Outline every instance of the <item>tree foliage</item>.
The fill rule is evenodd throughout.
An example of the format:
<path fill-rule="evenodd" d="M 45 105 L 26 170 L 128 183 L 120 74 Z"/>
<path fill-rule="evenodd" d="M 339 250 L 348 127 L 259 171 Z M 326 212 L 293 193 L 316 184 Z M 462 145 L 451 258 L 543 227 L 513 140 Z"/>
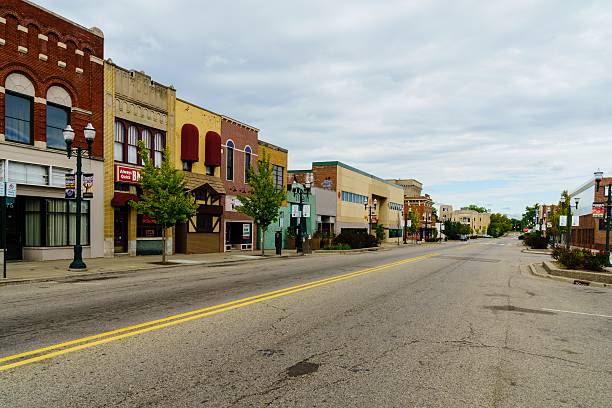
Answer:
<path fill-rule="evenodd" d="M 184 223 L 197 212 L 197 206 L 194 195 L 186 190 L 183 173 L 173 168 L 170 162 L 168 149 L 164 152 L 163 159 L 160 167 L 155 167 L 143 142 L 141 140 L 138 145 L 140 157 L 144 160 L 144 167 L 140 172 L 140 183 L 143 191 L 139 202 L 130 201 L 130 205 L 140 214 L 147 215 L 162 227 L 163 239 L 162 262 L 166 264 L 166 233 L 167 229 L 174 226 L 178 223 Z"/>
<path fill-rule="evenodd" d="M 444 233 L 448 239 L 455 240 L 460 239 L 461 235 L 470 235 L 472 231 L 470 226 L 459 222 L 449 221 L 444 222 Z"/>
<path fill-rule="evenodd" d="M 537 203 L 532 206 L 526 206 L 525 211 L 522 216 L 521 223 L 522 228 L 530 228 L 534 226 L 534 222 L 533 221 L 535 217 L 536 213 L 536 209 L 540 205 Z"/>
<path fill-rule="evenodd" d="M 474 204 L 470 204 L 467 208 L 470 210 L 472 210 L 481 213 L 485 213 L 489 211 L 484 207 L 478 206 Z"/>
<path fill-rule="evenodd" d="M 499 237 L 503 235 L 507 232 L 513 230 L 513 222 L 505 214 L 495 213 L 490 215 L 490 222 L 487 233 L 494 237 Z"/>
<path fill-rule="evenodd" d="M 251 190 L 249 195 L 238 195 L 241 204 L 237 209 L 237 211 L 253 218 L 262 231 L 260 239 L 262 256 L 264 252 L 265 232 L 269 225 L 277 220 L 282 202 L 286 199 L 286 195 L 284 191 L 276 188 L 273 178 L 272 169 L 268 156 L 264 153 L 258 161 L 257 171 L 250 167 L 248 170 L 248 182 Z"/>

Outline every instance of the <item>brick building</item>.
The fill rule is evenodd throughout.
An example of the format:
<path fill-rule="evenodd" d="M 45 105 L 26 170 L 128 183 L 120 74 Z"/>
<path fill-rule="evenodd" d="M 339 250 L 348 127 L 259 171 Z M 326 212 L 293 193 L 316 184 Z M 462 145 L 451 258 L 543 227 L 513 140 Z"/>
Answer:
<path fill-rule="evenodd" d="M 251 250 L 256 239 L 253 220 L 234 209 L 240 205 L 236 195 L 243 195 L 249 193 L 246 170 L 252 165 L 256 169 L 258 154 L 258 129 L 226 116 L 222 116 L 221 125 L 221 135 L 222 154 L 221 163 L 221 177 L 223 181 L 226 194 L 222 224 L 222 234 L 225 238 L 225 250 Z"/>
<path fill-rule="evenodd" d="M 93 147 L 93 159 L 83 159 L 83 171 L 94 175 L 94 197 L 83 202 L 81 243 L 84 257 L 103 257 L 103 218 L 91 216 L 103 212 L 103 134 L 103 33 L 97 28 L 88 29 L 26 1 L 4 0 L 0 5 L 0 178 L 18 183 L 18 196 L 14 205 L 9 209 L 7 229 L 7 258 L 33 260 L 64 259 L 72 257 L 72 246 L 76 242 L 75 202 L 64 198 L 65 175 L 72 172 L 76 166 L 76 158 L 67 159 L 62 131 L 69 124 L 75 131 L 75 146 L 86 147 L 83 130 L 89 122 L 97 131 Z"/>
<path fill-rule="evenodd" d="M 592 178 L 570 193 L 571 202 L 575 204 L 575 198 L 579 199 L 579 208 L 572 207 L 572 215 L 579 216 L 579 226 L 572 228 L 572 245 L 580 247 L 594 249 L 603 251 L 605 247 L 605 241 L 606 229 L 604 217 L 599 218 L 593 215 L 593 206 L 605 206 L 607 199 L 607 186 L 612 184 L 612 177 L 606 177 L 601 180 L 599 190 L 597 190 L 595 181 Z"/>

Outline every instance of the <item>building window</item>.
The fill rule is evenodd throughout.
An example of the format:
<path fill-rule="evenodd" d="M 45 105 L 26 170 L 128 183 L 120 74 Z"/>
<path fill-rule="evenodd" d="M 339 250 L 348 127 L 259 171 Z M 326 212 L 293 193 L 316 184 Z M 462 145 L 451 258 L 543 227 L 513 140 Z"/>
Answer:
<path fill-rule="evenodd" d="M 63 246 L 74 245 L 76 240 L 76 202 L 72 200 L 32 198 L 27 198 L 25 202 L 25 242 L 26 246 L 38 247 L 39 246 Z M 80 243 L 83 245 L 89 245 L 90 228 L 89 221 L 89 201 L 83 201 L 81 209 L 82 213 L 81 218 L 81 236 Z"/>
<path fill-rule="evenodd" d="M 114 160 L 116 161 L 125 162 L 124 155 L 125 131 L 125 129 L 122 123 L 117 121 L 115 125 Z"/>
<path fill-rule="evenodd" d="M 210 176 L 214 176 L 215 170 L 215 166 L 207 165 L 206 168 L 206 175 Z"/>
<path fill-rule="evenodd" d="M 233 180 L 234 154 L 234 143 L 230 140 L 229 140 L 226 145 L 227 150 L 226 161 L 227 169 L 226 176 L 227 180 Z"/>
<path fill-rule="evenodd" d="M 65 149 L 66 145 L 63 135 L 63 131 L 70 121 L 70 109 L 62 106 L 49 103 L 47 103 L 46 143 L 48 148 Z"/>
<path fill-rule="evenodd" d="M 207 214 L 197 214 L 196 219 L 196 231 L 200 233 L 210 233 L 214 232 L 214 224 L 213 215 Z"/>
<path fill-rule="evenodd" d="M 127 162 L 129 163 L 136 164 L 137 162 L 138 150 L 137 146 L 138 142 L 138 130 L 135 125 L 130 125 L 128 128 L 127 151 Z"/>
<path fill-rule="evenodd" d="M 244 174 L 244 178 L 245 182 L 248 182 L 248 179 L 249 169 L 251 165 L 251 157 L 252 151 L 251 149 L 248 145 L 245 149 L 245 159 Z"/>
<path fill-rule="evenodd" d="M 141 133 L 141 139 L 144 144 L 145 147 L 148 151 L 149 157 L 151 157 L 152 151 L 152 142 L 153 142 L 150 131 L 146 129 L 143 129 Z M 145 165 L 143 157 L 140 157 L 140 165 Z"/>
<path fill-rule="evenodd" d="M 143 237 L 147 238 L 160 237 L 162 236 L 162 227 L 155 222 L 155 220 L 143 214 L 139 214 L 137 218 L 137 237 Z"/>
<path fill-rule="evenodd" d="M 155 135 L 153 147 L 153 159 L 155 167 L 161 167 L 163 159 L 163 153 L 165 146 L 165 138 L 163 134 L 159 132 L 156 132 Z"/>
<path fill-rule="evenodd" d="M 284 173 L 284 169 L 282 166 L 274 165 L 272 170 L 273 174 L 273 180 L 277 190 L 282 190 L 284 186 L 284 182 L 283 177 Z"/>
<path fill-rule="evenodd" d="M 193 163 L 192 161 L 183 161 L 182 163 L 182 167 L 184 171 L 188 171 L 190 172 L 192 171 L 192 167 Z"/>
<path fill-rule="evenodd" d="M 22 143 L 33 144 L 33 130 L 32 121 L 33 101 L 31 97 L 7 91 L 5 94 L 5 140 Z"/>

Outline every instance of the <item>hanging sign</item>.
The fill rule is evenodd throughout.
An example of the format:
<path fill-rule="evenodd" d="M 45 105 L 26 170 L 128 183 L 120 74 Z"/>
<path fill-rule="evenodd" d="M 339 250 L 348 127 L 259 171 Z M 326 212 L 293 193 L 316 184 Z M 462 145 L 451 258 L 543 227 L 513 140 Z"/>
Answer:
<path fill-rule="evenodd" d="M 299 205 L 293 204 L 292 203 L 291 210 L 291 217 L 294 218 L 299 218 L 299 213 L 300 213 L 299 209 Z"/>
<path fill-rule="evenodd" d="M 83 173 L 82 176 L 82 197 L 85 198 L 93 198 L 93 186 L 94 174 L 92 173 Z"/>
<path fill-rule="evenodd" d="M 17 195 L 17 184 L 14 182 L 8 182 L 7 181 L 5 191 L 7 199 L 8 198 L 15 198 Z"/>
<path fill-rule="evenodd" d="M 308 204 L 304 204 L 303 207 L 302 216 L 306 218 L 309 218 L 310 216 L 310 205 Z"/>
<path fill-rule="evenodd" d="M 605 204 L 603 203 L 593 203 L 592 208 L 592 214 L 593 218 L 604 218 L 605 210 Z"/>
<path fill-rule="evenodd" d="M 65 174 L 65 198 L 68 199 L 75 199 L 76 195 L 76 189 L 75 174 L 73 174 L 67 173 L 69 174 Z"/>
<path fill-rule="evenodd" d="M 579 216 L 572 216 L 572 227 L 578 227 L 579 225 Z"/>

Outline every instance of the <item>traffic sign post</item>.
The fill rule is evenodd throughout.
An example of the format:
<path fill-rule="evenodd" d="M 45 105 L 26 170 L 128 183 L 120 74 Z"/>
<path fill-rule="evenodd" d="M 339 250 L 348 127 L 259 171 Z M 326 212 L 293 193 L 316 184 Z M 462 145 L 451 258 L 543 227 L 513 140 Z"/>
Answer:
<path fill-rule="evenodd" d="M 2 240 L 3 252 L 2 259 L 3 257 L 3 279 L 7 279 L 6 260 L 7 244 L 6 240 L 7 220 L 7 205 L 14 205 L 17 194 L 17 184 L 14 182 L 9 182 L 1 181 L 0 184 L 1 212 L 2 224 L 2 232 L 1 236 Z"/>

